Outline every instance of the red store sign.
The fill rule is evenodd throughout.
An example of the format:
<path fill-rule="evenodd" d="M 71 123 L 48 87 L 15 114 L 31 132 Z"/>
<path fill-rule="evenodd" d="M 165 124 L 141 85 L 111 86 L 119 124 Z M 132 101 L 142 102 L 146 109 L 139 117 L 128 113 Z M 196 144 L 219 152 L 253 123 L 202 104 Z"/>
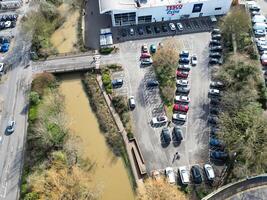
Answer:
<path fill-rule="evenodd" d="M 180 9 L 182 9 L 183 5 L 181 4 L 178 4 L 174 5 L 170 5 L 166 6 L 166 11 L 168 15 L 173 15 L 177 13 L 179 13 Z"/>

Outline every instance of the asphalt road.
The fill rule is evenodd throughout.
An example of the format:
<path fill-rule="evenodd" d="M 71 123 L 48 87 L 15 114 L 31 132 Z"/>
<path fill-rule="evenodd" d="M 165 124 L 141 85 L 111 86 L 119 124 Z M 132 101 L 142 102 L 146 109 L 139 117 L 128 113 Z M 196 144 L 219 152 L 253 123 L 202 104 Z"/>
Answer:
<path fill-rule="evenodd" d="M 3 101 L 0 125 L 0 135 L 1 139 L 0 150 L 0 199 L 11 200 L 18 199 L 19 195 L 21 173 L 23 164 L 24 142 L 26 134 L 27 124 L 27 105 L 28 107 L 26 96 L 28 96 L 27 92 L 30 86 L 31 70 L 30 68 L 26 69 L 22 68 L 29 62 L 29 56 L 30 38 L 22 32 L 19 27 L 14 31 L 15 39 L 14 37 L 13 47 L 4 58 L 4 62 L 9 64 L 11 67 L 3 78 L 0 85 L 0 97 Z M 5 131 L 7 124 L 10 119 L 14 119 L 16 122 L 16 128 L 13 134 L 6 136 Z M 27 7 L 23 7 L 20 11 L 21 15 L 27 11 Z"/>

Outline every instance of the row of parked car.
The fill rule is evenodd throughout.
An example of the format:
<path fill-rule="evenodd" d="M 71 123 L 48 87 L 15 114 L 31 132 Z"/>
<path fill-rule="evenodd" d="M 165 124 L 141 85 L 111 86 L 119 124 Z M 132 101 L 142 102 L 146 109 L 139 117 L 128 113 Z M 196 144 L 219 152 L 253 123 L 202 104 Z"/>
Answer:
<path fill-rule="evenodd" d="M 209 44 L 210 51 L 209 58 L 210 56 L 209 64 L 211 65 L 220 64 L 218 65 L 222 64 L 223 61 L 222 56 L 222 49 L 223 51 L 221 40 L 222 38 L 220 29 L 213 29 L 211 33 L 211 40 Z"/>
<path fill-rule="evenodd" d="M 18 15 L 16 14 L 2 14 L 4 15 L 0 15 L 0 19 L 1 23 L 3 21 L 17 21 Z"/>
<path fill-rule="evenodd" d="M 208 118 L 208 122 L 211 127 L 210 128 L 210 139 L 209 143 L 210 147 L 210 159 L 213 160 L 223 162 L 228 158 L 228 155 L 224 150 L 225 145 L 222 141 L 218 139 L 217 135 L 219 130 L 218 123 L 218 116 L 220 112 L 221 90 L 223 90 L 224 86 L 224 84 L 220 81 L 212 81 L 210 84 L 209 94 L 210 102 L 210 114 Z"/>
<path fill-rule="evenodd" d="M 182 166 L 178 168 L 177 174 L 177 178 L 179 175 L 182 184 L 185 185 L 191 184 L 190 183 L 190 174 L 191 174 L 192 180 L 194 183 L 195 184 L 201 184 L 204 180 L 204 176 L 202 175 L 206 174 L 205 175 L 207 181 L 212 183 L 214 181 L 215 177 L 215 173 L 213 168 L 210 164 L 206 164 L 203 166 L 203 170 L 202 169 L 199 165 L 195 165 L 191 167 L 190 172 L 188 169 L 186 166 Z M 176 174 L 173 168 L 171 167 L 167 167 L 165 170 L 165 174 L 169 183 L 172 184 L 176 184 L 176 179 L 177 181 L 175 174 Z M 203 174 L 202 171 L 204 171 L 204 173 Z"/>

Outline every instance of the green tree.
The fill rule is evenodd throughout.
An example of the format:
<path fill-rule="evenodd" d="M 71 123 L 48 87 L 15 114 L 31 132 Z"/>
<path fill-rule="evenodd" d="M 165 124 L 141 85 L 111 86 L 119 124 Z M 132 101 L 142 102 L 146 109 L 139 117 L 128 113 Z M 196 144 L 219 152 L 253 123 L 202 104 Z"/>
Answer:
<path fill-rule="evenodd" d="M 30 94 L 30 103 L 34 105 L 37 105 L 39 103 L 40 99 L 40 97 L 38 93 L 34 91 L 33 90 Z"/>

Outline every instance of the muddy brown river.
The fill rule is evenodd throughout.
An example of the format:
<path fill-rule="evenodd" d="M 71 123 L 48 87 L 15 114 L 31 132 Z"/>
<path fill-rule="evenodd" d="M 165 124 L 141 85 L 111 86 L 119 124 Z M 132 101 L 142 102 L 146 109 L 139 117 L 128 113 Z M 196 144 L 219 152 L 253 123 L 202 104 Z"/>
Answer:
<path fill-rule="evenodd" d="M 81 80 L 79 74 L 69 74 L 60 76 L 61 81 L 60 90 L 65 97 L 65 105 L 67 117 L 69 118 L 69 128 L 74 134 L 80 137 L 79 144 L 81 155 L 85 158 L 89 158 L 95 165 L 92 175 L 92 184 L 101 189 L 101 200 L 133 200 L 134 196 L 127 172 L 123 163 L 122 159 L 115 157 L 105 142 L 105 138 L 100 131 L 98 123 L 96 118 L 90 107 L 88 99 L 83 89 Z"/>

